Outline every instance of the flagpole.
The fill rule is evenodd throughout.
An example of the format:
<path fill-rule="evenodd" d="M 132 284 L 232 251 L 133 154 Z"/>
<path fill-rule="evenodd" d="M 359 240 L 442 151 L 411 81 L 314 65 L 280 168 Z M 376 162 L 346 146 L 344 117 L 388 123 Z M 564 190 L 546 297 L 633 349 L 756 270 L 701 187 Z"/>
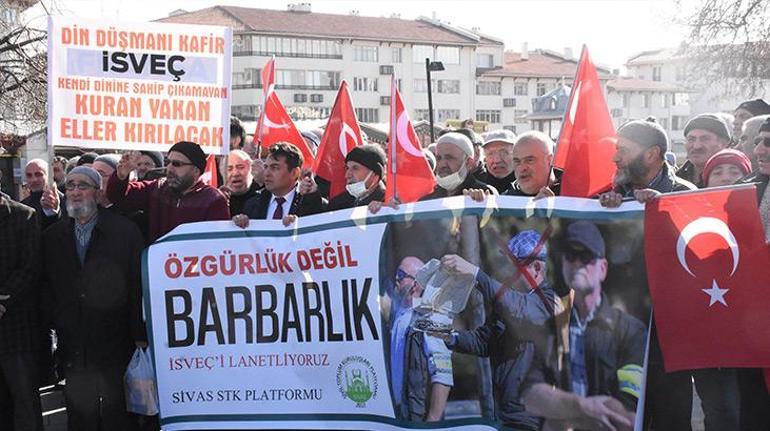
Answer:
<path fill-rule="evenodd" d="M 391 76 L 391 92 L 390 135 L 389 139 L 390 147 L 390 156 L 392 176 L 393 198 L 398 200 L 398 190 L 396 187 L 397 166 L 396 153 L 397 136 L 396 111 L 396 97 L 395 76 L 394 72 Z"/>

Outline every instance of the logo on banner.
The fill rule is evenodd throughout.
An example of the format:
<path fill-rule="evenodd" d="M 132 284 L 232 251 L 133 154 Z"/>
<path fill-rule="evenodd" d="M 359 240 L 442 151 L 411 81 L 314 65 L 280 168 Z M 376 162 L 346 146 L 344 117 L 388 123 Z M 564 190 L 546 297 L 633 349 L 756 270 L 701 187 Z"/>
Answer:
<path fill-rule="evenodd" d="M 368 360 L 360 356 L 349 356 L 342 361 L 338 367 L 336 379 L 338 388 L 343 398 L 348 399 L 356 403 L 356 407 L 363 408 L 370 399 L 376 398 L 378 389 L 377 375 L 374 368 Z"/>

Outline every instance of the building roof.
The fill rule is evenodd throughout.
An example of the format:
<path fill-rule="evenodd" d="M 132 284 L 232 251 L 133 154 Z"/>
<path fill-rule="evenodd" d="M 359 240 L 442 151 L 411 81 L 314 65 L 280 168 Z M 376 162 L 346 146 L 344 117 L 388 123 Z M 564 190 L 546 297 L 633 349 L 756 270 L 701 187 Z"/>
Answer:
<path fill-rule="evenodd" d="M 664 48 L 662 49 L 644 51 L 633 56 L 626 61 L 626 66 L 634 66 L 656 64 L 667 62 L 673 60 L 684 58 L 684 53 L 682 48 Z"/>
<path fill-rule="evenodd" d="M 529 51 L 527 59 L 522 58 L 522 54 L 518 52 L 506 51 L 504 55 L 504 63 L 502 68 L 493 69 L 485 72 L 480 76 L 487 77 L 532 77 L 567 78 L 571 80 L 575 75 L 577 68 L 578 59 L 569 58 L 551 51 L 539 49 L 537 50 Z M 602 67 L 597 66 L 597 71 L 600 79 L 609 79 L 613 76 L 610 70 Z"/>
<path fill-rule="evenodd" d="M 380 40 L 416 43 L 435 43 L 455 45 L 478 45 L 479 37 L 465 30 L 457 29 L 443 23 L 437 25 L 433 20 L 422 18 L 415 20 L 406 20 L 398 18 L 370 17 L 355 15 L 345 15 L 225 6 L 215 6 L 195 11 L 177 14 L 156 20 L 160 22 L 219 25 L 231 27 L 238 32 L 257 32 L 263 34 L 332 38 L 345 38 L 382 41 Z"/>
<path fill-rule="evenodd" d="M 620 92 L 625 91 L 639 91 L 662 92 L 683 92 L 685 90 L 675 85 L 668 83 L 656 81 L 631 78 L 622 78 L 607 81 L 607 89 Z"/>

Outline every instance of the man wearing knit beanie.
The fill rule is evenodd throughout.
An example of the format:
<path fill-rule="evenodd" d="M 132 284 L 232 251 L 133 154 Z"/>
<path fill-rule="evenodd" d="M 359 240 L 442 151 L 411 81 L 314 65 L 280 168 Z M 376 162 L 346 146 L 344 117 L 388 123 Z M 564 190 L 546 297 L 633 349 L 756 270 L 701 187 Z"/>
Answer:
<path fill-rule="evenodd" d="M 705 185 L 702 176 L 702 171 L 708 159 L 719 151 L 730 146 L 731 138 L 731 130 L 723 119 L 714 114 L 700 114 L 689 121 L 684 129 L 685 141 L 685 147 L 687 154 L 687 160 L 677 172 L 677 176 L 690 182 L 701 188 Z"/>
<path fill-rule="evenodd" d="M 733 133 L 734 136 L 740 136 L 743 124 L 749 119 L 757 116 L 770 114 L 770 104 L 759 98 L 757 99 L 744 101 L 738 106 L 734 112 Z"/>
<path fill-rule="evenodd" d="M 383 178 L 385 171 L 386 157 L 384 152 L 378 144 L 366 144 L 354 148 L 347 153 L 345 160 L 345 168 L 346 190 L 336 196 L 331 197 L 328 203 L 322 198 L 317 186 L 311 176 L 304 177 L 300 185 L 300 192 L 306 201 L 321 205 L 324 211 L 328 211 L 365 206 L 374 201 L 380 202 L 384 201 L 385 189 Z"/>
<path fill-rule="evenodd" d="M 435 172 L 437 185 L 433 192 L 420 199 L 425 200 L 462 195 L 464 190 L 487 190 L 491 193 L 497 194 L 497 190 L 478 180 L 470 173 L 475 165 L 473 144 L 469 138 L 463 134 L 455 132 L 451 132 L 443 135 L 438 139 L 436 148 L 437 158 L 437 163 Z"/>
<path fill-rule="evenodd" d="M 129 182 L 129 174 L 136 169 L 141 153 L 133 153 L 123 155 L 108 182 L 106 195 L 110 202 L 117 204 L 121 203 L 124 210 L 142 210 L 146 212 L 149 220 L 148 242 L 154 241 L 180 224 L 201 221 L 224 220 L 230 219 L 227 199 L 222 192 L 203 183 L 199 178 L 205 170 L 206 155 L 198 144 L 182 141 L 172 146 L 168 151 L 166 178 L 149 181 L 139 181 Z"/>
<path fill-rule="evenodd" d="M 718 152 L 708 160 L 704 168 L 703 176 L 706 187 L 717 187 L 735 184 L 739 180 L 750 173 L 752 169 L 750 161 L 746 155 L 740 151 L 733 149 L 725 149 Z"/>
<path fill-rule="evenodd" d="M 624 197 L 634 197 L 642 203 L 662 193 L 695 189 L 694 185 L 676 176 L 672 167 L 665 160 L 665 155 L 669 147 L 669 142 L 664 129 L 651 117 L 644 120 L 636 120 L 630 121 L 621 126 L 617 132 L 617 148 L 613 160 L 617 167 L 617 171 L 614 180 L 614 190 L 600 195 L 600 203 L 606 207 L 618 207 Z"/>

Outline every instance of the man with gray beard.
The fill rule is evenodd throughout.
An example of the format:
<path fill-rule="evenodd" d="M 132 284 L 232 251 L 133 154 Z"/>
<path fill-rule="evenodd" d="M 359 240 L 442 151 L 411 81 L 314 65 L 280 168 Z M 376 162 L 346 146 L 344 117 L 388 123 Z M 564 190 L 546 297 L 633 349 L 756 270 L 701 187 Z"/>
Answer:
<path fill-rule="evenodd" d="M 623 198 L 634 197 L 642 203 L 662 193 L 697 189 L 693 184 L 675 175 L 673 168 L 665 160 L 665 154 L 669 147 L 668 138 L 661 126 L 652 118 L 644 120 L 633 120 L 621 126 L 617 133 L 617 147 L 613 160 L 617 167 L 612 191 L 600 195 L 600 202 L 603 206 L 612 208 L 620 205 Z"/>
<path fill-rule="evenodd" d="M 43 307 L 59 336 L 59 349 L 67 380 L 65 395 L 69 429 L 85 431 L 106 429 L 117 431 L 131 429 L 131 420 L 127 412 L 123 384 L 123 375 L 135 347 L 146 346 L 146 337 L 141 318 L 140 259 L 143 243 L 142 237 L 137 227 L 127 219 L 97 205 L 97 194 L 102 180 L 99 172 L 92 168 L 81 166 L 73 169 L 65 179 L 67 217 L 52 225 L 43 235 Z"/>

